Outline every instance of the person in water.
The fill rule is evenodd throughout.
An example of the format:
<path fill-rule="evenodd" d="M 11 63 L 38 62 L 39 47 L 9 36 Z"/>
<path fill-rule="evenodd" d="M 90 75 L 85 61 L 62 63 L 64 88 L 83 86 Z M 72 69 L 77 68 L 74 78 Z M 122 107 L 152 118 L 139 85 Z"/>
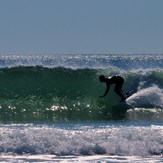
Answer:
<path fill-rule="evenodd" d="M 108 94 L 110 87 L 111 84 L 115 84 L 114 92 L 115 91 L 122 99 L 121 98 L 121 102 L 124 101 L 125 101 L 126 98 L 125 98 L 121 92 L 122 92 L 122 85 L 123 87 L 124 79 L 120 76 L 115 76 L 107 78 L 106 79 L 104 75 L 100 75 L 99 78 L 100 82 L 105 83 L 106 83 L 106 85 L 107 87 L 105 92 L 104 95 L 100 96 L 100 98 L 106 96 Z"/>

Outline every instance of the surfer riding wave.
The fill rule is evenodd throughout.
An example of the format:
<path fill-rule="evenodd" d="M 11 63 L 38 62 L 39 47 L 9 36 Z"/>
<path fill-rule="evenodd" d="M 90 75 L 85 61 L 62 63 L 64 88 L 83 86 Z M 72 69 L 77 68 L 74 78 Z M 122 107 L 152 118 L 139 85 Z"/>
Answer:
<path fill-rule="evenodd" d="M 122 88 L 124 83 L 124 79 L 120 76 L 115 76 L 106 78 L 104 75 L 100 75 L 99 78 L 100 82 L 105 83 L 106 83 L 106 85 L 107 87 L 105 92 L 104 95 L 100 96 L 101 97 L 99 98 L 104 97 L 108 94 L 110 87 L 111 84 L 115 84 L 115 88 L 114 89 L 115 93 L 119 95 L 121 98 L 121 102 L 125 101 L 126 98 L 123 96 L 122 92 Z"/>

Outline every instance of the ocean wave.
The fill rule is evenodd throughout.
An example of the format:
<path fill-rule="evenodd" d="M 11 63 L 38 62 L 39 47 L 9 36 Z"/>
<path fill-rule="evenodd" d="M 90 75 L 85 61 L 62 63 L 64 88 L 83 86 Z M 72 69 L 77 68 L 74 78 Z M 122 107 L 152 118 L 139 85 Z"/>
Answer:
<path fill-rule="evenodd" d="M 163 105 L 163 69 L 153 69 L 125 70 L 113 67 L 106 69 L 94 69 L 89 68 L 85 69 L 73 69 L 60 67 L 52 68 L 47 68 L 39 66 L 19 66 L 21 67 L 3 68 L 0 69 L 0 121 L 25 121 L 50 120 L 48 121 L 57 120 L 95 120 L 114 119 L 124 118 L 127 109 L 137 107 L 150 108 L 148 107 L 157 108 L 161 108 Z M 98 76 L 102 74 L 110 76 L 115 75 L 119 75 L 123 76 L 125 80 L 124 89 L 126 92 L 134 90 L 138 92 L 128 100 L 126 104 L 118 105 L 115 110 L 118 108 L 117 112 L 113 112 L 115 105 L 119 104 L 120 99 L 111 88 L 109 95 L 102 99 L 98 97 L 103 94 L 106 88 L 105 85 L 99 82 Z"/>

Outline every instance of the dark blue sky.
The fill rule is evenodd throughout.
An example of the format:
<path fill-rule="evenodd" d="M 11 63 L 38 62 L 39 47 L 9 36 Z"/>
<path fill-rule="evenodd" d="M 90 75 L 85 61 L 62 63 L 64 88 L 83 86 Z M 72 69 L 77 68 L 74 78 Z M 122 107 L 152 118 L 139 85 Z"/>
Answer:
<path fill-rule="evenodd" d="M 54 53 L 64 54 L 71 53 L 87 53 L 85 54 L 94 53 L 157 53 L 163 53 L 163 0 L 0 0 L 0 54 L 20 54 L 47 53 L 45 54 Z"/>

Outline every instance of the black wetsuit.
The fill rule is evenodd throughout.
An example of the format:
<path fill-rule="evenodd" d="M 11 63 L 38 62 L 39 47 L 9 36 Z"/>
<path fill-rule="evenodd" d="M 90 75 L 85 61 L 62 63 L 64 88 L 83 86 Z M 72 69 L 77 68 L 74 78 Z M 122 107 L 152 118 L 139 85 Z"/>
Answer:
<path fill-rule="evenodd" d="M 117 91 L 121 91 L 124 81 L 124 79 L 120 76 L 114 76 L 112 77 L 107 79 L 107 83 L 106 81 L 107 87 L 109 85 L 110 87 L 110 84 L 115 84 L 115 89 L 113 90 Z"/>
<path fill-rule="evenodd" d="M 111 84 L 115 84 L 115 86 L 114 91 L 123 99 L 120 101 L 124 101 L 125 99 L 126 98 L 122 95 L 121 90 L 122 92 L 122 87 L 124 83 L 124 79 L 120 76 L 114 76 L 106 79 L 107 90 L 109 90 Z"/>

